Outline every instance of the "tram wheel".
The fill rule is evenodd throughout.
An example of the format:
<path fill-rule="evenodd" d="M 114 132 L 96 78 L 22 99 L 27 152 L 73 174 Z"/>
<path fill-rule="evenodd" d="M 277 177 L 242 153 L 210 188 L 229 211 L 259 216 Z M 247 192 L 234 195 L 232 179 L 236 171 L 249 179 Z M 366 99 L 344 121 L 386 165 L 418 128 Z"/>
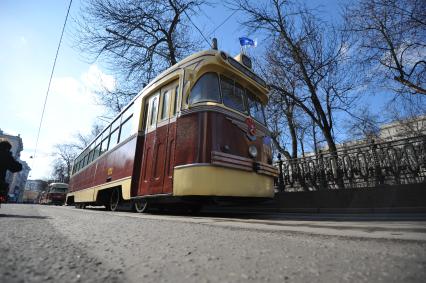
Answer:
<path fill-rule="evenodd" d="M 117 189 L 113 189 L 110 194 L 109 198 L 106 204 L 105 205 L 106 210 L 111 211 L 116 211 L 118 207 L 120 200 L 120 191 Z"/>
<path fill-rule="evenodd" d="M 148 207 L 148 201 L 145 199 L 138 199 L 134 201 L 133 207 L 136 212 L 141 213 L 146 212 Z"/>

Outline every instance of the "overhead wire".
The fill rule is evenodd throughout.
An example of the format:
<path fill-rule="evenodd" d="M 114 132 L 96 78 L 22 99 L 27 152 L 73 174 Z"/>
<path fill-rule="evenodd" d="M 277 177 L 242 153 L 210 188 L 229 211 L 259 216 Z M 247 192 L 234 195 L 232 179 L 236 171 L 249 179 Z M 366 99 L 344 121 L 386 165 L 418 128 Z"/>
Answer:
<path fill-rule="evenodd" d="M 203 38 L 211 48 L 213 47 L 212 45 L 204 35 L 203 33 L 198 27 L 191 19 L 187 13 L 186 10 L 183 10 L 184 13 L 190 22 L 197 30 L 201 35 Z M 230 19 L 238 10 L 235 10 L 211 32 L 209 34 L 207 37 L 209 37 L 213 34 Z"/>
<path fill-rule="evenodd" d="M 203 38 L 212 49 L 213 46 L 212 45 L 206 38 L 202 32 L 195 23 L 194 23 L 186 12 L 186 10 L 183 10 L 184 14 L 186 15 L 188 19 L 191 23 L 197 30 L 201 35 Z"/>
<path fill-rule="evenodd" d="M 72 4 L 72 0 L 70 0 L 69 3 L 64 23 L 62 29 L 61 34 L 56 52 L 52 69 L 49 80 L 48 87 L 46 93 L 39 125 L 37 135 L 35 147 L 34 152 L 32 157 L 35 159 L 38 147 L 39 140 L 43 121 L 50 89 L 56 64 L 64 33 L 69 14 Z M 208 40 L 203 33 L 198 27 L 191 19 L 185 10 L 182 10 L 190 22 L 196 29 L 209 46 L 212 47 L 211 43 Z M 237 11 L 232 12 L 227 18 L 212 31 L 209 35 L 210 36 L 215 32 L 233 16 Z"/>
<path fill-rule="evenodd" d="M 182 9 L 183 12 L 186 16 L 190 22 L 197 30 L 201 35 L 202 37 L 211 48 L 212 48 L 212 44 L 207 40 L 203 33 L 198 27 L 191 19 L 187 13 L 185 8 L 184 10 L 183 8 L 177 1 L 176 3 L 180 9 Z"/>
<path fill-rule="evenodd" d="M 210 37 L 212 35 L 223 25 L 238 11 L 236 10 L 232 13 L 221 23 L 211 32 L 209 33 L 208 37 Z"/>
<path fill-rule="evenodd" d="M 67 11 L 61 34 L 56 52 L 51 72 L 47 89 L 43 106 L 43 108 L 41 116 L 39 125 L 38 130 L 35 147 L 33 155 L 33 160 L 35 160 L 36 155 L 38 147 L 39 140 L 42 126 L 42 124 L 45 112 L 48 98 L 51 84 L 59 52 L 61 44 L 67 21 L 72 3 L 72 0 L 70 0 Z M 34 165 L 35 161 L 34 163 L 33 161 L 33 167 Z"/>

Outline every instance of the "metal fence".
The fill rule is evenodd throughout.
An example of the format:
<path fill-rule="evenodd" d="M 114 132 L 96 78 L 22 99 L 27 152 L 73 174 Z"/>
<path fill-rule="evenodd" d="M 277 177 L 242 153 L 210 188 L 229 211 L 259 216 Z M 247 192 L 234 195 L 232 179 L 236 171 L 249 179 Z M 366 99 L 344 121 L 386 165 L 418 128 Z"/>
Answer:
<path fill-rule="evenodd" d="M 398 140 L 377 143 L 372 140 L 361 145 L 339 148 L 336 153 L 321 152 L 316 155 L 290 160 L 280 160 L 276 163 L 280 170 L 277 187 L 283 191 L 309 191 L 331 189 L 344 189 L 377 187 L 381 185 L 415 184 L 424 183 L 426 189 L 426 135 Z"/>

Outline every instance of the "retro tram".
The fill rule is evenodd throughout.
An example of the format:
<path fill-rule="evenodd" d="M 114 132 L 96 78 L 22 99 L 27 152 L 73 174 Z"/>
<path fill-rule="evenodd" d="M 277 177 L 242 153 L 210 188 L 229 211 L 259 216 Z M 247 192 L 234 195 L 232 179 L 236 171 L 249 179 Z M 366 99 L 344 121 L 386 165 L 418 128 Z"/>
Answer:
<path fill-rule="evenodd" d="M 196 53 L 167 69 L 141 91 L 110 124 L 93 141 L 75 160 L 66 202 L 79 208 L 89 205 L 104 205 L 107 210 L 116 210 L 120 202 L 131 203 L 138 212 L 146 211 L 151 205 L 170 203 L 184 203 L 193 208 L 199 209 L 205 203 L 218 199 L 229 201 L 273 198 L 274 192 L 274 179 L 277 175 L 277 170 L 272 164 L 271 142 L 265 125 L 262 110 L 268 99 L 268 89 L 265 81 L 252 72 L 250 59 L 242 54 L 233 59 L 224 52 L 213 49 Z"/>

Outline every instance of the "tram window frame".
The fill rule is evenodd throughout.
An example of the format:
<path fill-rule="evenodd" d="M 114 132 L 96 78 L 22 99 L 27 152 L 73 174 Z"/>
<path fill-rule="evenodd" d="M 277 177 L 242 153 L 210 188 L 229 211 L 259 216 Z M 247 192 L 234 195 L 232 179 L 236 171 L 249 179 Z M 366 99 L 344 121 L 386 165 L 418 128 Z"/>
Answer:
<path fill-rule="evenodd" d="M 149 110 L 149 99 L 146 99 L 144 103 L 143 115 L 142 126 L 142 130 L 145 132 L 148 126 Z"/>
<path fill-rule="evenodd" d="M 199 103 L 207 102 L 211 102 L 222 103 L 222 96 L 220 86 L 220 82 L 219 75 L 215 72 L 207 72 L 200 76 L 194 85 L 191 89 L 189 96 L 187 98 L 187 105 L 193 105 Z M 213 80 L 207 80 L 213 74 L 216 79 L 216 84 L 214 84 Z M 212 96 L 214 88 L 218 95 Z M 197 94 L 200 93 L 200 95 Z"/>

